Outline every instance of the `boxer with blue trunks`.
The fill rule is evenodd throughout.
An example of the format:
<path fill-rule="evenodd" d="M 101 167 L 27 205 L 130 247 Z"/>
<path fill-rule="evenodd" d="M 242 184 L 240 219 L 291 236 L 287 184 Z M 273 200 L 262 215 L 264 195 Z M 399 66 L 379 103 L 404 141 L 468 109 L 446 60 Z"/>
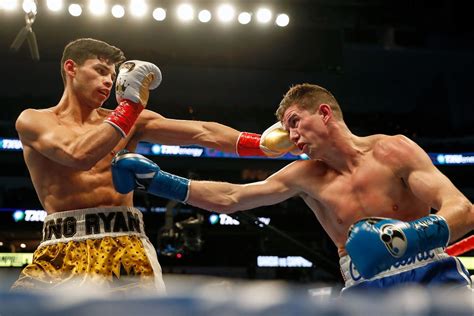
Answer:
<path fill-rule="evenodd" d="M 91 285 L 98 286 L 109 291 L 151 290 L 158 293 L 165 293 L 165 288 L 161 273 L 161 268 L 157 258 L 155 249 L 145 234 L 142 213 L 133 207 L 110 207 L 108 208 L 94 208 L 60 212 L 49 215 L 45 218 L 43 230 L 43 239 L 34 254 L 32 263 L 24 268 L 19 278 L 13 285 L 11 289 L 50 289 L 62 286 Z"/>
<path fill-rule="evenodd" d="M 348 289 L 365 288 L 387 288 L 408 283 L 439 284 L 462 287 L 470 286 L 471 282 L 464 268 L 457 259 L 447 256 L 442 249 L 451 241 L 457 240 L 474 229 L 474 206 L 454 185 L 450 180 L 435 167 L 426 152 L 417 144 L 403 135 L 382 135 L 358 136 L 352 133 L 344 120 L 340 106 L 332 94 L 322 87 L 310 84 L 301 84 L 293 87 L 286 93 L 277 111 L 280 128 L 297 147 L 310 158 L 293 162 L 273 174 L 265 180 L 246 184 L 237 184 L 225 182 L 189 180 L 163 171 L 155 162 L 135 153 L 119 152 L 112 161 L 112 172 L 115 189 L 123 194 L 138 188 L 155 195 L 183 202 L 198 207 L 220 213 L 230 213 L 279 203 L 289 198 L 299 196 L 304 200 L 338 249 L 342 271 Z M 436 215 L 430 215 L 430 210 L 436 210 Z"/>

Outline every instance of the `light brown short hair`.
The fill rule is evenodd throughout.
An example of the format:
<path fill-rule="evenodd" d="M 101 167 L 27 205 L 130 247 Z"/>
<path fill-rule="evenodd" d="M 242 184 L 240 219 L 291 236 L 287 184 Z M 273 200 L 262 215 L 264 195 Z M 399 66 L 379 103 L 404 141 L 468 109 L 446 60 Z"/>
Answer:
<path fill-rule="evenodd" d="M 285 95 L 280 103 L 276 113 L 275 113 L 279 121 L 281 121 L 286 110 L 294 104 L 313 113 L 317 110 L 320 104 L 328 104 L 332 110 L 336 119 L 343 120 L 343 115 L 340 107 L 334 96 L 326 89 L 318 85 L 303 83 L 291 87 Z"/>
<path fill-rule="evenodd" d="M 66 75 L 63 67 L 66 60 L 70 59 L 79 65 L 82 65 L 87 59 L 97 58 L 106 60 L 108 63 L 118 65 L 126 59 L 122 50 L 105 42 L 90 38 L 81 38 L 68 43 L 64 49 L 61 61 L 61 74 L 63 79 L 63 83 L 66 84 Z"/>

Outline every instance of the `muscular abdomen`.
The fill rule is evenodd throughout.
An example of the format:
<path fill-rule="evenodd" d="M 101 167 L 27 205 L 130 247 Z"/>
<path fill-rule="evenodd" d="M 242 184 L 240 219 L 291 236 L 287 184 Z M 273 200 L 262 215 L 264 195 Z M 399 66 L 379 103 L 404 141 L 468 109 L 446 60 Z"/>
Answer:
<path fill-rule="evenodd" d="M 43 206 L 48 213 L 85 208 L 104 206 L 132 205 L 132 194 L 124 195 L 117 193 L 113 187 L 110 169 L 110 158 L 106 157 L 97 163 L 94 167 L 89 170 L 85 171 L 64 166 L 54 162 L 40 155 L 32 150 L 25 149 L 25 160 L 28 166 L 34 186 L 40 201 Z"/>

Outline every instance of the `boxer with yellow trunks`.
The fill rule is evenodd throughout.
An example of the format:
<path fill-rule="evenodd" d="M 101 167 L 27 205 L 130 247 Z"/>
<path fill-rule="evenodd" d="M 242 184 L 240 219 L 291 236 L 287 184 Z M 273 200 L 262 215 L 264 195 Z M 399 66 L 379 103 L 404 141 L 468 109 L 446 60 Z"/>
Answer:
<path fill-rule="evenodd" d="M 44 209 L 49 214 L 44 225 L 43 240 L 34 255 L 34 262 L 25 268 L 19 279 L 14 285 L 14 289 L 39 289 L 93 282 L 101 284 L 110 289 L 151 288 L 163 292 L 164 288 L 156 253 L 144 233 L 142 217 L 133 206 L 133 193 L 118 194 L 112 185 L 111 160 L 117 152 L 124 150 L 134 151 L 140 141 L 168 145 L 198 145 L 244 156 L 280 156 L 296 148 L 278 126 L 273 126 L 262 135 L 238 131 L 230 127 L 214 122 L 168 119 L 147 108 L 149 91 L 158 87 L 163 79 L 160 69 L 152 63 L 138 60 L 126 60 L 121 50 L 102 41 L 83 37 L 70 43 L 64 49 L 61 63 L 64 88 L 63 95 L 56 105 L 43 109 L 26 108 L 18 118 L 15 126 L 23 146 L 23 155 L 40 202 Z M 118 106 L 113 110 L 101 108 L 112 92 L 115 80 L 115 94 Z"/>

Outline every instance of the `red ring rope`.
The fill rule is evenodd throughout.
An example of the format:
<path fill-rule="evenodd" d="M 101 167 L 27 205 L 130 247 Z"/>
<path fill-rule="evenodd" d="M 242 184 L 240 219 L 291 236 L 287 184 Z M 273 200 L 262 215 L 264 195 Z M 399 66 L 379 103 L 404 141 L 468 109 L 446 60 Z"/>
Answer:
<path fill-rule="evenodd" d="M 451 245 L 446 248 L 446 253 L 447 253 L 452 256 L 457 256 L 474 249 L 474 235 L 473 235 Z"/>

